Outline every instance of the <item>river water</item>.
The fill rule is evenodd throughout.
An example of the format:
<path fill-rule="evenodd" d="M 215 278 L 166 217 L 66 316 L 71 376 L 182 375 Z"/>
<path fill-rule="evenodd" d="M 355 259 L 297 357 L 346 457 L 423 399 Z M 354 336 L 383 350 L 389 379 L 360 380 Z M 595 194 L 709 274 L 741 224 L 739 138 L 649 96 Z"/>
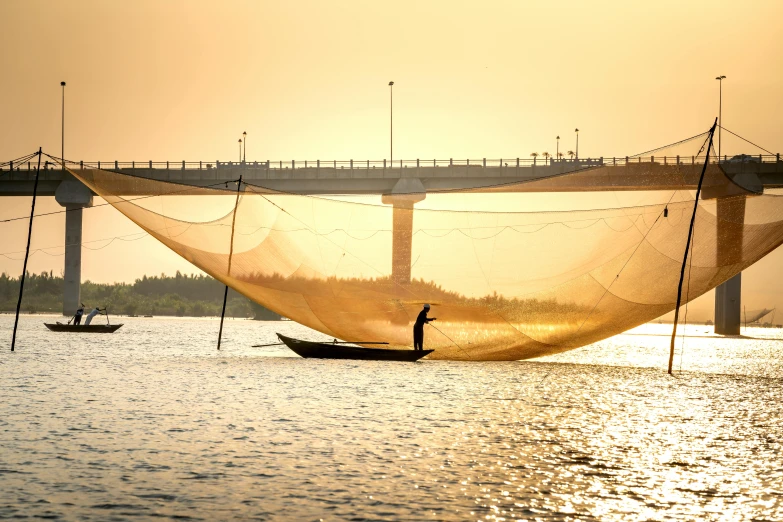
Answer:
<path fill-rule="evenodd" d="M 535 361 L 396 363 L 299 359 L 283 347 L 253 348 L 249 345 L 274 341 L 274 331 L 312 339 L 324 337 L 292 322 L 268 323 L 228 319 L 224 332 L 224 350 L 216 352 L 217 320 L 121 318 L 126 325 L 113 335 L 85 336 L 51 333 L 43 327 L 44 316 L 22 316 L 16 353 L 9 353 L 12 317 L 4 314 L 0 319 L 0 518 L 41 518 L 71 520 L 121 520 L 167 518 L 190 520 L 570 520 L 779 520 L 783 518 L 783 422 L 782 417 L 783 331 L 775 329 L 747 329 L 740 338 L 723 339 L 712 336 L 708 327 L 689 326 L 679 339 L 674 378 L 665 374 L 670 325 L 648 325 L 589 347 Z"/>

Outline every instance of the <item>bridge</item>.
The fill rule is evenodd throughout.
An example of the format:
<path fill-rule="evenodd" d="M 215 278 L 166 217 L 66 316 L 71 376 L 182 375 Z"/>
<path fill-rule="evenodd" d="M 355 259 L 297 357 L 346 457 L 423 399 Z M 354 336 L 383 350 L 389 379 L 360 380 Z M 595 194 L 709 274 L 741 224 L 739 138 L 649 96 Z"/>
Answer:
<path fill-rule="evenodd" d="M 640 191 L 688 189 L 696 190 L 704 160 L 693 157 L 673 157 L 639 156 L 574 159 L 542 158 L 415 160 L 280 161 L 274 162 L 102 161 L 73 163 L 68 166 L 75 170 L 100 168 L 153 180 L 168 181 L 196 186 L 212 186 L 237 180 L 240 176 L 249 183 L 284 192 L 313 195 L 340 194 L 381 194 L 383 203 L 393 206 L 392 278 L 400 282 L 411 281 L 412 210 L 416 202 L 426 199 L 426 192 L 465 189 L 493 190 L 493 186 L 539 180 L 534 183 L 516 185 L 513 190 L 521 192 L 558 192 L 616 190 Z M 80 301 L 82 224 L 82 209 L 92 205 L 93 194 L 81 183 L 58 166 L 50 165 L 40 173 L 37 194 L 43 196 L 53 196 L 66 209 L 64 315 L 71 315 Z M 725 187 L 703 186 L 703 198 L 718 198 L 718 215 L 744 213 L 744 199 L 741 205 L 720 199 L 731 195 L 760 193 L 769 188 L 783 188 L 783 163 L 777 155 L 743 156 L 740 161 L 722 157 L 720 168 L 742 188 L 727 192 Z M 741 273 L 717 287 L 715 302 L 715 332 L 734 336 L 740 333 Z M 0 171 L 0 196 L 32 196 L 36 164 L 28 163 L 10 164 Z M 146 195 L 143 188 L 136 187 L 129 195 Z M 726 263 L 730 263 L 732 254 L 725 248 Z M 555 175 L 575 172 L 579 175 L 559 177 Z"/>

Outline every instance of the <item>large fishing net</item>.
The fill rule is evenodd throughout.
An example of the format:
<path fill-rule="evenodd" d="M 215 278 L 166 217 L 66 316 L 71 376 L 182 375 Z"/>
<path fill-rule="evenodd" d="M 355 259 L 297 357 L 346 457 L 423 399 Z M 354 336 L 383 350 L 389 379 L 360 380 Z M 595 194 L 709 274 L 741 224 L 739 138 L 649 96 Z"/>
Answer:
<path fill-rule="evenodd" d="M 387 341 L 393 347 L 412 346 L 412 325 L 423 304 L 430 302 L 436 322 L 425 331 L 425 345 L 436 359 L 515 360 L 561 352 L 601 340 L 658 317 L 674 309 L 697 185 L 708 152 L 703 134 L 667 150 L 656 151 L 657 157 L 606 158 L 588 165 L 575 159 L 518 167 L 516 162 L 502 162 L 494 167 L 442 166 L 354 170 L 349 175 L 359 180 L 377 175 L 403 179 L 387 194 L 314 196 L 270 190 L 268 167 L 235 169 L 244 182 L 204 187 L 93 168 L 71 169 L 72 174 L 154 237 L 200 269 L 267 308 L 328 335 L 350 341 Z M 783 199 L 772 190 L 764 190 L 761 179 L 768 172 L 783 170 L 776 161 L 717 162 L 713 156 L 707 164 L 683 286 L 683 303 L 696 298 L 750 266 L 783 242 Z M 321 165 L 298 175 L 312 177 L 310 182 L 347 175 L 345 170 Z M 510 181 L 482 185 L 482 175 L 492 170 Z M 432 189 L 458 183 L 464 177 L 464 188 Z M 308 180 L 301 180 L 301 190 L 308 190 Z"/>

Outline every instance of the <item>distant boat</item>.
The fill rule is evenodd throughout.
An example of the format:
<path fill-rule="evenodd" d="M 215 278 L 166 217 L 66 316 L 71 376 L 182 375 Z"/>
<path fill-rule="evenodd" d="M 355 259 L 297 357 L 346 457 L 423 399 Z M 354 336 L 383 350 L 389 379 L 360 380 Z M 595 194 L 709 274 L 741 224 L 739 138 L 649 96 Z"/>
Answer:
<path fill-rule="evenodd" d="M 47 328 L 52 331 L 59 332 L 90 333 L 113 333 L 124 325 L 120 324 L 111 325 L 107 324 L 89 325 L 79 325 L 65 324 L 58 322 L 54 324 L 50 323 L 44 323 Z"/>
<path fill-rule="evenodd" d="M 282 335 L 278 333 L 278 338 L 294 352 L 304 358 L 340 359 L 349 360 L 378 360 L 414 362 L 433 352 L 435 350 L 407 350 L 366 348 L 334 343 L 324 343 L 299 340 Z"/>
<path fill-rule="evenodd" d="M 143 317 L 147 318 L 151 318 L 154 316 L 152 315 L 145 315 Z"/>

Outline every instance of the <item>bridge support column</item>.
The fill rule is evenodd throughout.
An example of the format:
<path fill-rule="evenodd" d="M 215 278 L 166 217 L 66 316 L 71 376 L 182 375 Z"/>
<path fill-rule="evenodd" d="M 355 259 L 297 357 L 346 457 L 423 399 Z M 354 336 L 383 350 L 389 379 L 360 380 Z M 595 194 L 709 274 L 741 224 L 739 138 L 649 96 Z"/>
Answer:
<path fill-rule="evenodd" d="M 718 266 L 725 267 L 742 262 L 743 223 L 745 212 L 745 197 L 720 198 L 717 201 L 717 256 Z M 739 335 L 741 323 L 741 272 L 715 288 L 715 324 L 714 333 L 722 335 Z"/>
<path fill-rule="evenodd" d="M 392 281 L 401 285 L 411 284 L 411 270 L 414 204 L 425 199 L 426 193 L 420 180 L 416 178 L 401 178 L 392 190 L 392 194 L 386 194 L 382 196 L 382 203 L 393 205 L 392 224 Z"/>
<path fill-rule="evenodd" d="M 715 324 L 714 333 L 722 335 L 739 335 L 741 324 L 741 272 L 727 281 L 718 286 L 715 291 Z"/>
<path fill-rule="evenodd" d="M 82 218 L 83 208 L 92 206 L 92 195 L 87 187 L 70 176 L 58 186 L 54 197 L 60 205 L 66 208 L 65 239 L 64 280 L 63 297 L 63 316 L 73 315 L 80 304 L 82 229 Z"/>

